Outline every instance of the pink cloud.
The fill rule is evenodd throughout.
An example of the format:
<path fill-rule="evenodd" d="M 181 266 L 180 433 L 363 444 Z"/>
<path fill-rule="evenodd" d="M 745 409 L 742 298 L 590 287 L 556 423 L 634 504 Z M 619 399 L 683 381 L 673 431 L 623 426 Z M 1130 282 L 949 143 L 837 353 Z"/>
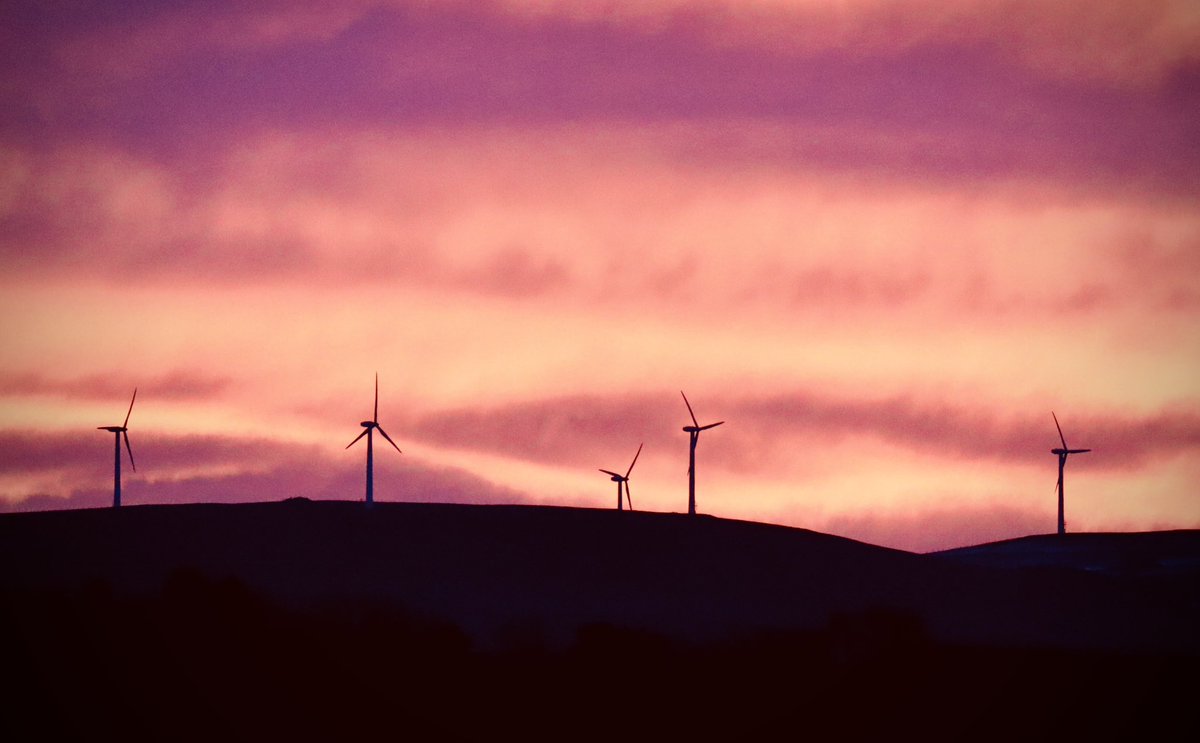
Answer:
<path fill-rule="evenodd" d="M 1119 285 L 1123 292 L 1135 295 L 1154 308 L 1177 312 L 1194 313 L 1200 298 L 1200 237 L 1186 229 L 1175 234 L 1156 235 L 1148 231 L 1130 230 L 1129 234 L 1115 237 L 1111 248 L 1113 268 L 1123 278 Z"/>
<path fill-rule="evenodd" d="M 787 281 L 794 287 L 796 303 L 800 305 L 821 304 L 877 305 L 893 307 L 910 303 L 928 295 L 932 287 L 932 278 L 918 269 L 906 275 L 842 267 L 822 266 L 801 271 Z"/>
<path fill-rule="evenodd" d="M 524 298 L 541 295 L 551 290 L 560 288 L 570 282 L 569 272 L 563 263 L 553 258 L 532 255 L 530 251 L 515 247 L 503 248 L 479 267 L 457 272 L 451 276 L 449 283 L 482 293 Z"/>
<path fill-rule="evenodd" d="M 44 159 L 33 155 L 9 215 L 15 222 L 0 242 L 11 276 L 104 278 L 189 286 L 253 284 L 265 280 L 329 288 L 388 283 L 515 300 L 550 298 L 659 307 L 702 299 L 741 311 L 762 306 L 893 314 L 908 309 L 980 319 L 1039 321 L 1048 313 L 1082 319 L 1186 307 L 1200 288 L 1186 261 L 1198 224 L 1181 206 L 1114 199 L 1101 205 L 1102 229 L 1093 227 L 1098 210 L 1068 191 L 1049 194 L 1053 211 L 1012 203 L 1005 189 L 989 192 L 986 199 L 958 204 L 942 192 L 878 185 L 857 196 L 818 181 L 782 177 L 770 168 L 742 170 L 736 180 L 716 177 L 719 159 L 691 169 L 680 142 L 699 148 L 706 137 L 699 130 L 595 129 L 582 133 L 553 128 L 523 133 L 508 129 L 451 133 L 394 131 L 399 143 L 380 143 L 380 132 L 351 128 L 342 133 L 349 142 L 321 151 L 321 139 L 302 134 L 245 143 L 245 150 L 220 156 L 221 189 L 139 158 L 87 150 Z M 1095 242 L 1075 237 L 1042 252 L 1052 265 L 1037 269 L 1025 259 L 1002 262 L 1009 249 L 993 227 L 1045 244 L 1090 229 L 1100 233 Z M 391 206 L 397 191 L 407 199 L 422 191 L 420 209 L 398 211 Z M 616 162 L 592 143 L 603 134 L 618 143 Z M 793 250 L 792 229 L 813 228 L 804 251 Z M 808 219 L 779 217 L 824 202 L 828 206 Z M 572 152 L 569 162 L 549 156 L 539 143 Z M 872 225 L 891 224 L 886 244 Z M 749 243 L 735 255 L 727 247 L 734 239 Z M 1134 229 L 1155 230 L 1139 239 Z"/>

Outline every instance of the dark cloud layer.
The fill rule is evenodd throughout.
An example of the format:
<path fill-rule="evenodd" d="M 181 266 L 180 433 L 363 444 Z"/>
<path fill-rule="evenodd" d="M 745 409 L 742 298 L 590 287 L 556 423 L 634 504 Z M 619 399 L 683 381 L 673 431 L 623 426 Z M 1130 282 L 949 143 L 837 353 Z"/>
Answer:
<path fill-rule="evenodd" d="M 417 9 L 400 6 L 375 9 L 325 36 L 314 33 L 223 42 L 219 30 L 252 23 L 229 10 L 167 14 L 169 23 L 148 9 L 116 15 L 90 7 L 63 25 L 32 17 L 11 34 L 6 70 L 4 130 L 13 141 L 107 140 L 118 148 L 176 156 L 215 144 L 220 148 L 256 129 L 333 130 L 342 122 L 382 124 L 617 121 L 627 122 L 771 120 L 783 124 L 778 138 L 753 145 L 728 126 L 718 126 L 701 142 L 680 142 L 687 156 L 735 160 L 753 158 L 804 166 L 867 168 L 928 177 L 987 176 L 1027 172 L 1079 180 L 1145 178 L 1195 189 L 1200 168 L 1200 126 L 1192 114 L 1200 104 L 1200 69 L 1180 68 L 1172 84 L 1148 90 L 1039 79 L 991 44 L 937 39 L 899 49 L 832 48 L 809 54 L 713 41 L 707 29 L 684 20 L 648 31 L 558 17 L 516 18 L 476 4 Z M 825 142 L 811 141 L 814 127 L 845 134 Z M 297 23 L 302 11 L 279 20 Z"/>

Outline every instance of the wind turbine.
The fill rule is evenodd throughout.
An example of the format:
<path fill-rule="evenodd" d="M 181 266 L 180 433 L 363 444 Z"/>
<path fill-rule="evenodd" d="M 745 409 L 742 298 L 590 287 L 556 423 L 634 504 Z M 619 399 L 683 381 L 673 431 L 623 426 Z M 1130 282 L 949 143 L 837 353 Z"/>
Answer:
<path fill-rule="evenodd" d="M 366 503 L 368 507 L 373 506 L 373 430 L 378 429 L 381 434 L 398 452 L 402 452 L 378 422 L 378 373 L 375 377 L 375 396 L 373 418 L 368 421 L 361 421 L 360 424 L 365 430 L 346 447 L 347 450 L 365 435 L 367 438 L 366 485 Z"/>
<path fill-rule="evenodd" d="M 1066 533 L 1065 526 L 1064 503 L 1064 468 L 1069 454 L 1087 453 L 1092 449 L 1069 449 L 1056 416 L 1052 411 L 1053 416 L 1063 447 L 1052 449 L 1050 453 L 1058 455 L 1058 479 L 1057 483 L 1058 501 L 1058 514 L 1057 533 L 1061 535 Z"/>
<path fill-rule="evenodd" d="M 121 468 L 120 445 L 123 436 L 132 468 L 136 473 L 136 469 L 127 432 L 127 426 L 136 396 L 137 389 L 135 388 L 127 414 L 123 424 L 119 426 L 98 427 L 97 430 L 102 430 L 114 433 L 115 437 L 114 444 L 114 484 L 113 507 L 118 509 L 121 504 Z"/>
<path fill-rule="evenodd" d="M 633 511 L 629 486 L 629 476 L 640 454 L 643 444 L 639 444 L 638 450 L 625 475 L 602 469 L 600 471 L 611 476 L 611 480 L 618 484 L 617 505 L 619 511 L 623 510 L 622 499 L 622 487 L 624 486 L 626 499 L 629 501 L 629 510 Z"/>
<path fill-rule="evenodd" d="M 695 515 L 695 453 L 700 432 L 721 425 L 725 421 L 700 426 L 688 401 L 685 394 L 681 391 L 684 400 L 694 425 L 683 427 L 683 431 L 688 432 L 690 437 L 689 456 L 689 496 L 688 511 L 689 515 Z"/>

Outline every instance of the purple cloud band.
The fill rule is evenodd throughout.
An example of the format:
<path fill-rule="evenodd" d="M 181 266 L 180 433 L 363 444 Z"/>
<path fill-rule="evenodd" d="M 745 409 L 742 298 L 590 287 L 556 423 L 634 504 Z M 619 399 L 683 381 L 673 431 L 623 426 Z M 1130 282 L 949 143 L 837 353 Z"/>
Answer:
<path fill-rule="evenodd" d="M 796 437 L 819 445 L 849 438 L 874 439 L 917 452 L 930 452 L 953 459 L 998 461 L 1016 464 L 1043 463 L 1050 448 L 1059 444 L 1049 411 L 1021 414 L 920 403 L 905 398 L 849 399 L 802 393 L 756 397 L 725 396 L 704 401 L 715 417 L 731 420 L 721 431 L 721 445 L 710 448 L 705 455 L 711 463 L 742 471 L 763 464 L 764 452 L 789 450 Z M 492 409 L 447 410 L 412 422 L 408 427 L 412 435 L 447 445 L 490 451 L 532 460 L 583 465 L 592 464 L 611 452 L 615 441 L 646 441 L 650 447 L 676 447 L 687 413 L 668 392 L 662 395 L 610 398 L 576 397 L 533 401 Z M 1088 411 L 1067 416 L 1072 446 L 1092 447 L 1099 453 L 1089 467 L 1125 469 L 1138 468 L 1151 460 L 1200 451 L 1200 414 L 1185 409 L 1137 417 Z"/>
<path fill-rule="evenodd" d="M 124 502 L 131 505 L 150 503 L 243 502 L 305 497 L 312 499 L 362 500 L 364 487 L 361 452 L 336 454 L 317 447 L 297 447 L 270 440 L 207 436 L 138 435 L 136 431 L 131 436 L 139 467 L 137 475 L 125 470 Z M 93 432 L 42 434 L 9 431 L 0 433 L 0 475 L 15 476 L 54 473 L 66 484 L 64 492 L 36 494 L 0 503 L 5 510 L 38 510 L 111 506 L 112 499 L 111 478 L 111 441 L 88 435 Z M 520 503 L 527 499 L 521 492 L 488 482 L 462 470 L 431 465 L 397 457 L 395 461 L 376 457 L 376 498 L 419 502 Z M 95 485 L 80 484 L 91 479 Z"/>

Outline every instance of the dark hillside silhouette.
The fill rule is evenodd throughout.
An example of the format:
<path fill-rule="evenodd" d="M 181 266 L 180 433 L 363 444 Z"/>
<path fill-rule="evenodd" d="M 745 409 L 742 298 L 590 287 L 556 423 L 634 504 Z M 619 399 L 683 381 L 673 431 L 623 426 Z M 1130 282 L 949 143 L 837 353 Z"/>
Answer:
<path fill-rule="evenodd" d="M 921 556 L 798 529 L 675 514 L 533 507 L 379 504 L 368 513 L 361 503 L 296 501 L 269 504 L 168 506 L 0 515 L 0 591 L 7 678 L 18 682 L 3 722 L 25 740 L 30 728 L 71 738 L 215 739 L 412 737 L 420 739 L 662 737 L 712 740 L 807 736 L 870 739 L 906 733 L 943 740 L 1169 737 L 1186 722 L 1195 696 L 1199 605 L 1175 577 L 1195 587 L 1200 540 L 1195 532 L 1165 535 L 1175 579 L 1157 580 L 1063 568 L 968 565 L 948 554 Z"/>

